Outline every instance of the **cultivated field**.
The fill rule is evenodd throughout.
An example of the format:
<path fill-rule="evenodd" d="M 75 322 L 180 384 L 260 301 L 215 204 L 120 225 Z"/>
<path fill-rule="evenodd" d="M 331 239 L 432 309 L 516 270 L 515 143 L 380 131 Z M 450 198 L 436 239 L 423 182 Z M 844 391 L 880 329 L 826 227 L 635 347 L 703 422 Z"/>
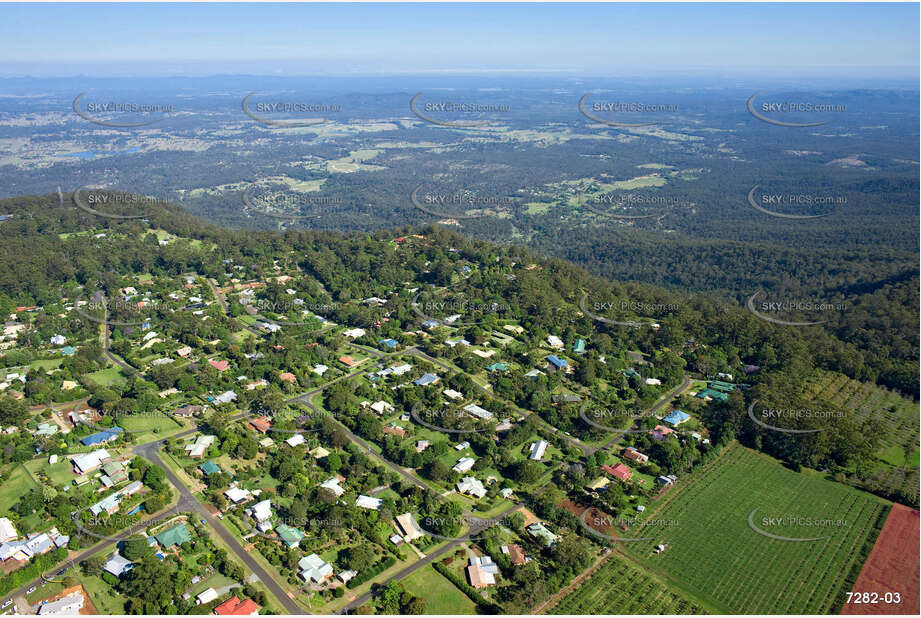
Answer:
<path fill-rule="evenodd" d="M 795 473 L 768 456 L 732 443 L 719 458 L 682 481 L 645 520 L 676 522 L 667 526 L 650 524 L 636 531 L 633 536 L 652 539 L 621 544 L 621 549 L 666 579 L 671 587 L 682 589 L 726 613 L 835 613 L 840 607 L 888 511 L 888 503 L 865 492 L 823 479 L 814 472 Z M 652 551 L 657 544 L 667 544 L 666 551 L 655 555 Z"/>
<path fill-rule="evenodd" d="M 881 533 L 852 590 L 855 593 L 874 593 L 879 596 L 869 598 L 869 603 L 846 603 L 841 613 L 851 615 L 907 614 L 918 615 L 921 605 L 918 574 L 921 563 L 917 541 L 919 534 L 919 512 L 898 504 L 894 504 Z M 862 595 L 852 601 L 865 599 Z"/>
<path fill-rule="evenodd" d="M 554 614 L 707 614 L 704 608 L 681 595 L 679 591 L 669 588 L 663 580 L 646 572 L 634 565 L 626 558 L 615 554 L 607 559 L 603 565 L 585 579 L 579 587 L 561 600 L 549 613 Z"/>
<path fill-rule="evenodd" d="M 918 447 L 919 433 L 919 405 L 893 392 L 868 383 L 863 383 L 834 372 L 822 372 L 819 377 L 808 385 L 807 398 L 830 404 L 853 416 L 854 420 L 875 419 L 882 425 L 882 450 L 878 453 L 879 463 L 877 473 L 881 485 L 895 490 L 902 489 L 916 495 L 919 487 L 919 451 Z"/>

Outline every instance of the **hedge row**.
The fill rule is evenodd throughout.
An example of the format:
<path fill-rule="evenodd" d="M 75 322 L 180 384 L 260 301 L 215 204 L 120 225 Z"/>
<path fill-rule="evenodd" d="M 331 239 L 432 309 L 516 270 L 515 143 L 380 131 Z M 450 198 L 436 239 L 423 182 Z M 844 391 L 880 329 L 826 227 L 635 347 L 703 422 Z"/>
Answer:
<path fill-rule="evenodd" d="M 382 572 L 396 564 L 397 560 L 392 556 L 390 556 L 385 559 L 377 563 L 372 567 L 363 571 L 352 579 L 346 584 L 349 589 L 353 588 L 365 583 Z"/>

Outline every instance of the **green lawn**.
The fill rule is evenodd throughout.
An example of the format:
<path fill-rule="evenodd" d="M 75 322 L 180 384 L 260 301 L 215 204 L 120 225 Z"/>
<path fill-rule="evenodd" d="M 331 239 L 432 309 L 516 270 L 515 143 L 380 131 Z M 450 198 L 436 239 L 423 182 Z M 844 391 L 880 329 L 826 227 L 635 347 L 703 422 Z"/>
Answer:
<path fill-rule="evenodd" d="M 24 464 L 37 478 L 39 471 L 44 471 L 55 485 L 59 487 L 68 485 L 76 476 L 73 472 L 73 467 L 69 459 L 63 458 L 59 458 L 58 462 L 54 464 L 49 464 L 46 456 L 29 461 Z"/>
<path fill-rule="evenodd" d="M 19 464 L 13 466 L 10 477 L 0 485 L 0 514 L 5 514 L 9 512 L 9 509 L 17 503 L 21 497 L 37 486 L 24 469 Z"/>
<path fill-rule="evenodd" d="M 81 576 L 80 580 L 85 590 L 89 594 L 94 605 L 100 614 L 109 615 L 125 614 L 124 598 L 120 595 L 108 584 L 99 577 L 93 576 Z"/>
<path fill-rule="evenodd" d="M 464 615 L 476 614 L 476 607 L 472 601 L 430 565 L 417 571 L 401 581 L 407 591 L 426 600 L 426 614 Z"/>
<path fill-rule="evenodd" d="M 849 579 L 866 544 L 872 543 L 888 510 L 888 502 L 842 484 L 831 482 L 816 474 L 797 473 L 762 454 L 733 443 L 716 460 L 683 479 L 656 505 L 647 510 L 645 520 L 658 522 L 632 531 L 632 536 L 651 540 L 620 544 L 620 548 L 638 562 L 705 605 L 705 609 L 722 613 L 803 614 L 837 613 L 843 599 L 842 595 L 854 583 Z M 749 516 L 758 530 L 785 538 L 818 540 L 781 540 L 765 536 L 749 526 Z M 819 526 L 803 524 L 804 518 L 836 522 Z M 669 546 L 665 552 L 655 555 L 652 548 L 661 543 Z M 790 517 L 797 518 L 791 523 L 777 520 Z"/>
<path fill-rule="evenodd" d="M 36 360 L 29 363 L 29 367 L 35 369 L 42 369 L 46 371 L 59 367 L 62 362 L 63 362 L 63 358 L 56 358 L 58 359 Z"/>
<path fill-rule="evenodd" d="M 95 383 L 100 386 L 110 386 L 116 384 L 121 385 L 125 384 L 127 380 L 118 367 L 110 367 L 110 368 L 87 374 L 86 377 Z"/>

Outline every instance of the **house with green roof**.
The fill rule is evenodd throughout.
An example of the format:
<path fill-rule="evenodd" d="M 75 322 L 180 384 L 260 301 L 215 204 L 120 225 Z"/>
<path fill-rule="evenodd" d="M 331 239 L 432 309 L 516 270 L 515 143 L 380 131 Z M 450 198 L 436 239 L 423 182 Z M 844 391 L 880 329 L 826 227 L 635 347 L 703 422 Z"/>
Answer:
<path fill-rule="evenodd" d="M 703 399 L 709 398 L 715 400 L 722 402 L 728 401 L 728 394 L 723 392 L 716 391 L 709 388 L 704 388 L 697 393 L 695 397 Z"/>
<path fill-rule="evenodd" d="M 156 540 L 163 548 L 168 548 L 174 545 L 180 545 L 191 540 L 191 536 L 185 523 L 180 523 L 154 536 Z"/>
<path fill-rule="evenodd" d="M 574 353 L 584 353 L 586 344 L 585 340 L 579 337 L 574 343 L 572 349 Z"/>
<path fill-rule="evenodd" d="M 726 382 L 717 380 L 712 380 L 708 385 L 710 389 L 719 391 L 727 393 L 732 391 L 735 389 L 735 385 L 731 383 Z"/>
<path fill-rule="evenodd" d="M 548 547 L 554 544 L 557 540 L 558 536 L 545 527 L 542 522 L 536 522 L 526 527 L 526 529 L 530 535 L 541 542 Z"/>
<path fill-rule="evenodd" d="M 213 461 L 206 461 L 198 466 L 204 475 L 209 476 L 216 474 L 220 474 L 222 471 L 220 467 Z"/>
<path fill-rule="evenodd" d="M 507 365 L 501 362 L 497 362 L 488 366 L 486 369 L 491 372 L 500 371 L 504 372 L 507 371 Z"/>
<path fill-rule="evenodd" d="M 301 540 L 302 540 L 307 536 L 297 529 L 284 524 L 279 524 L 275 526 L 275 532 L 288 548 L 297 548 Z"/>

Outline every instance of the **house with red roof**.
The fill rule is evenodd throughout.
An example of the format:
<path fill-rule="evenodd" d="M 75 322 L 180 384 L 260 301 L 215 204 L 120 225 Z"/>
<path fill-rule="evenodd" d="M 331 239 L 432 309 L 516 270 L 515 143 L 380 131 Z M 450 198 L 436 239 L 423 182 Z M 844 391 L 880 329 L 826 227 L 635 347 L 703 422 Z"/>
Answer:
<path fill-rule="evenodd" d="M 215 615 L 257 615 L 262 607 L 250 599 L 240 599 L 236 595 L 226 601 L 215 607 L 213 611 Z"/>
<path fill-rule="evenodd" d="M 602 466 L 602 469 L 610 475 L 623 481 L 628 481 L 632 479 L 632 470 L 623 463 L 619 463 L 612 467 L 608 465 Z"/>
<path fill-rule="evenodd" d="M 208 361 L 211 366 L 217 370 L 221 372 L 225 370 L 229 367 L 229 362 L 225 360 L 217 361 L 213 360 L 213 359 Z"/>
<path fill-rule="evenodd" d="M 654 429 L 649 431 L 649 435 L 655 440 L 660 441 L 666 439 L 670 434 L 674 433 L 674 430 L 668 427 L 661 425 L 657 425 Z"/>
<path fill-rule="evenodd" d="M 296 376 L 292 373 L 286 372 L 279 375 L 281 381 L 292 383 L 296 383 Z"/>
<path fill-rule="evenodd" d="M 256 418 L 251 419 L 248 423 L 253 429 L 265 435 L 272 426 L 271 420 L 266 416 L 261 416 Z"/>

